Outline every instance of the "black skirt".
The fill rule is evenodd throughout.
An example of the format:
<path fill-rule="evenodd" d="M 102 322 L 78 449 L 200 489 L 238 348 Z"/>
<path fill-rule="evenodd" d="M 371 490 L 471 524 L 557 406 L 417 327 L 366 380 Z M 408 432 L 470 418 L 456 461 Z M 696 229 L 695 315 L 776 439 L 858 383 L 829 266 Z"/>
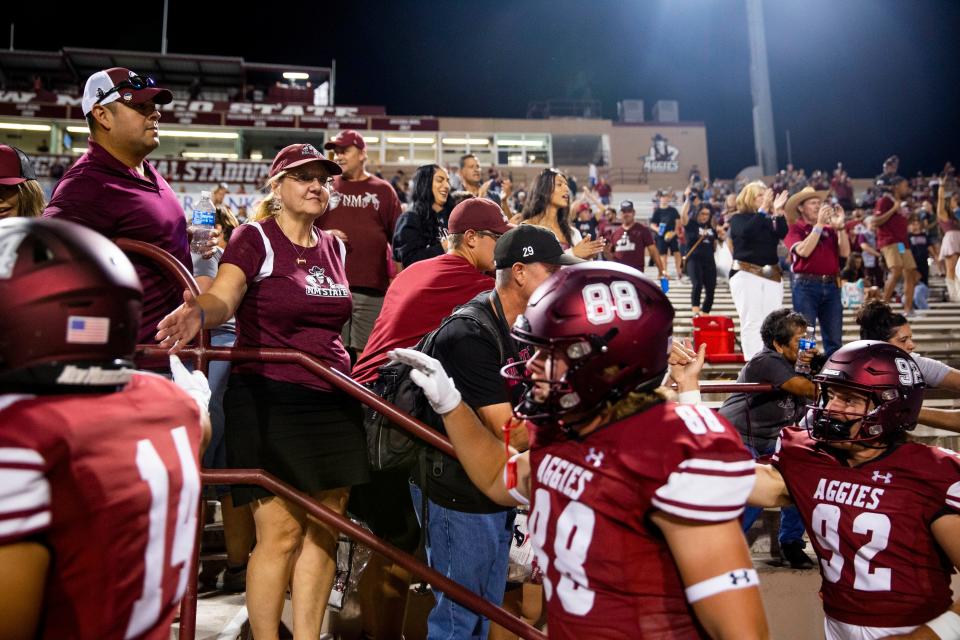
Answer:
<path fill-rule="evenodd" d="M 340 392 L 324 392 L 290 383 L 274 381 L 257 375 L 237 374 L 230 377 L 224 399 L 227 463 L 230 468 L 262 468 L 295 488 L 308 493 L 365 483 L 370 477 L 360 403 Z M 255 485 L 235 485 L 232 490 L 234 505 L 239 506 L 274 494 Z"/>

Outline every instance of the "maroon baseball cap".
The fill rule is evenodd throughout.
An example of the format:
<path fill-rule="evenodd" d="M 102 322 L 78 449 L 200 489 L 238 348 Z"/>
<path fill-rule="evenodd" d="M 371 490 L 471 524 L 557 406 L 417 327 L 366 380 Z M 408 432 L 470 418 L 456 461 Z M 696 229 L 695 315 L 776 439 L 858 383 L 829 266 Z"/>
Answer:
<path fill-rule="evenodd" d="M 481 231 L 487 231 L 499 234 L 503 234 L 515 226 L 507 221 L 500 207 L 493 202 L 485 198 L 468 198 L 457 205 L 451 212 L 448 224 L 448 232 L 452 234 L 463 233 L 468 230 Z"/>
<path fill-rule="evenodd" d="M 119 100 L 128 105 L 135 106 L 151 101 L 159 105 L 167 104 L 173 101 L 173 95 L 169 90 L 158 87 L 152 78 L 139 75 L 129 69 L 118 67 L 108 69 L 96 72 L 87 79 L 82 98 L 81 104 L 84 115 L 88 115 L 96 104 L 104 105 Z"/>
<path fill-rule="evenodd" d="M 270 169 L 269 177 L 273 177 L 279 173 L 311 162 L 318 162 L 325 167 L 331 176 L 342 174 L 342 169 L 338 164 L 327 158 L 311 144 L 294 144 L 286 147 L 277 154 Z"/>
<path fill-rule="evenodd" d="M 342 131 L 333 139 L 325 143 L 324 148 L 330 150 L 339 147 L 355 146 L 361 150 L 365 150 L 366 144 L 361 134 L 354 130 L 347 129 Z"/>
<path fill-rule="evenodd" d="M 16 185 L 24 182 L 28 180 L 36 180 L 37 176 L 31 162 L 26 154 L 21 150 L 15 147 L 0 144 L 0 185 Z"/>

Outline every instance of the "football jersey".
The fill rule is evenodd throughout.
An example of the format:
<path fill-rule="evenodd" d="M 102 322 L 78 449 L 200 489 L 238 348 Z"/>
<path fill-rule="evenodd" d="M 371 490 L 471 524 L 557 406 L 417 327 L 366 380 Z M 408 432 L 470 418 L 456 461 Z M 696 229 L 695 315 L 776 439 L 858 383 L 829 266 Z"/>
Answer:
<path fill-rule="evenodd" d="M 812 440 L 805 429 L 790 428 L 783 430 L 772 464 L 781 472 L 789 493 L 799 510 L 820 561 L 824 610 L 829 616 L 843 623 L 880 627 L 920 625 L 941 613 L 952 604 L 950 581 L 953 567 L 930 532 L 931 523 L 941 515 L 960 512 L 960 457 L 951 451 L 911 442 L 895 446 L 869 462 L 852 468 L 832 453 L 829 448 Z"/>
<path fill-rule="evenodd" d="M 166 639 L 189 575 L 196 534 L 200 487 L 198 452 L 202 435 L 198 405 L 175 384 L 157 375 L 135 373 L 124 388 L 116 393 L 49 396 L 0 395 L 0 544 L 34 540 L 49 548 L 52 558 L 46 581 L 45 602 L 38 637 L 53 639 Z"/>
<path fill-rule="evenodd" d="M 684 587 L 669 548 L 649 517 L 656 509 L 693 521 L 710 523 L 731 520 L 740 516 L 755 479 L 754 461 L 731 426 L 706 407 L 660 403 L 646 410 L 610 424 L 580 439 L 557 438 L 545 443 L 545 434 L 534 429 L 531 453 L 531 506 L 528 524 L 538 567 L 543 571 L 550 637 L 576 639 L 687 639 L 706 637 L 685 598 Z"/>

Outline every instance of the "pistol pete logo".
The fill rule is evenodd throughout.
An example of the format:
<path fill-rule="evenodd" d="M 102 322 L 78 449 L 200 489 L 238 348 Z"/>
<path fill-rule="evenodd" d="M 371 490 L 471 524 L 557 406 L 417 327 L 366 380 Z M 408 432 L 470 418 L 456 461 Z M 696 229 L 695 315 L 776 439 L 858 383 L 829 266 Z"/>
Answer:
<path fill-rule="evenodd" d="M 330 277 L 325 274 L 325 269 L 320 267 L 312 266 L 305 278 L 306 282 L 306 287 L 305 291 L 308 296 L 323 297 L 349 297 L 349 291 L 345 285 L 335 283 Z"/>

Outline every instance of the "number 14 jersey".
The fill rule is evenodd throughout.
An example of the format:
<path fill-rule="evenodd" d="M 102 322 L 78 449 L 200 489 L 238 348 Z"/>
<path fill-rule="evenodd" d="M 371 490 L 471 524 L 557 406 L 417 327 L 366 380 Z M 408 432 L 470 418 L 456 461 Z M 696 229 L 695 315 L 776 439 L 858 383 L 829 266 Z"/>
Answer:
<path fill-rule="evenodd" d="M 532 503 L 528 524 L 537 563 L 543 572 L 551 639 L 661 639 L 682 640 L 706 637 L 685 599 L 684 588 L 669 549 L 649 517 L 656 509 L 697 522 L 721 522 L 739 517 L 754 483 L 754 461 L 728 423 L 705 407 L 661 403 L 646 410 L 610 424 L 579 440 L 561 439 L 547 443 L 535 428 L 530 456 Z"/>
<path fill-rule="evenodd" d="M 918 626 L 942 613 L 952 602 L 950 579 L 953 568 L 933 536 L 929 526 L 940 516 L 960 513 L 960 457 L 951 451 L 911 442 L 900 444 L 865 464 L 852 468 L 832 454 L 828 448 L 812 440 L 804 428 L 784 428 L 772 463 L 781 472 L 789 492 L 801 514 L 820 562 L 824 611 L 831 618 L 848 624 L 876 627 Z"/>
<path fill-rule="evenodd" d="M 0 396 L 0 537 L 0 544 L 36 541 L 48 547 L 51 553 L 39 637 L 60 640 L 166 639 L 189 574 L 196 532 L 200 483 L 198 465 L 201 425 L 197 403 L 172 382 L 156 375 L 136 373 L 124 388 L 116 393 L 51 396 Z"/>

